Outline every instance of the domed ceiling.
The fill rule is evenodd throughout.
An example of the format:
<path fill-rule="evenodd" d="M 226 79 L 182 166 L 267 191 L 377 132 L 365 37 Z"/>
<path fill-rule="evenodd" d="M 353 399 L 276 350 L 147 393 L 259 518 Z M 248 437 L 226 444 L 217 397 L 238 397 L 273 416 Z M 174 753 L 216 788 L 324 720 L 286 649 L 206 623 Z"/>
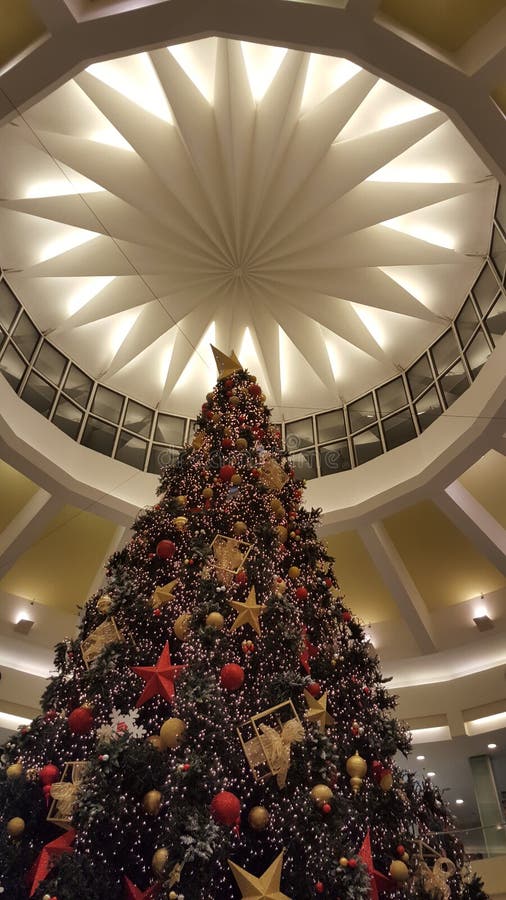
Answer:
<path fill-rule="evenodd" d="M 151 406 L 191 416 L 216 374 L 209 343 L 232 349 L 260 376 L 276 415 L 290 419 L 303 411 L 330 408 L 397 374 L 443 331 L 464 300 L 488 249 L 496 186 L 494 179 L 445 114 L 346 60 L 225 39 L 211 38 L 92 65 L 1 130 L 0 135 L 0 263 L 10 284 L 45 335 L 93 377 Z"/>

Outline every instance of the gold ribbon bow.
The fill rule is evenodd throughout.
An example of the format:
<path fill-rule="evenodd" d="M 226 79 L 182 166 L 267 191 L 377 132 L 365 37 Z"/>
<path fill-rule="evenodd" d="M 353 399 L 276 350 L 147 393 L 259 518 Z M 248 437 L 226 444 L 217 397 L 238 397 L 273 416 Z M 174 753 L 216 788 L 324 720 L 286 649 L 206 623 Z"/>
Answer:
<path fill-rule="evenodd" d="M 63 819 L 72 817 L 74 807 L 76 802 L 79 785 L 82 780 L 86 763 L 77 763 L 73 766 L 72 773 L 72 782 L 56 782 L 51 785 L 50 796 L 57 801 L 58 807 L 58 814 Z"/>
<path fill-rule="evenodd" d="M 450 896 L 450 889 L 446 881 L 454 875 L 456 870 L 452 861 L 443 856 L 435 861 L 432 871 L 425 862 L 421 862 L 418 869 L 418 879 L 424 889 L 433 893 L 434 897 L 440 900 L 449 900 Z"/>
<path fill-rule="evenodd" d="M 282 725 L 281 731 L 266 725 L 260 725 L 265 752 L 272 772 L 276 776 L 277 784 L 280 789 L 284 788 L 290 764 L 291 750 L 291 743 L 302 742 L 305 737 L 304 727 L 299 719 L 290 719 Z"/>

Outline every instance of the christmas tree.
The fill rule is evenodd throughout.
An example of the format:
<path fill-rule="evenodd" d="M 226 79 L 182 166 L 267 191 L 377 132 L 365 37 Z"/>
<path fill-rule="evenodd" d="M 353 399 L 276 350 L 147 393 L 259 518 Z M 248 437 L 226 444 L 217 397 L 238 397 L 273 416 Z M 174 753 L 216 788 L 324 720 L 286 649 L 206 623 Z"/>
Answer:
<path fill-rule="evenodd" d="M 409 752 L 409 735 L 391 713 L 395 705 L 363 627 L 344 605 L 328 554 L 316 535 L 318 512 L 301 506 L 303 484 L 295 479 L 255 377 L 242 369 L 237 359 L 215 351 L 220 377 L 202 407 L 193 441 L 161 476 L 160 502 L 138 514 L 131 543 L 109 560 L 104 589 L 87 603 L 77 638 L 56 646 L 56 674 L 44 694 L 41 715 L 14 735 L 4 747 L 1 779 L 0 888 L 9 900 L 139 900 L 143 898 L 232 900 L 238 898 L 364 900 L 385 895 L 395 898 L 470 898 L 476 895 L 446 808 L 436 789 L 392 764 L 396 751 Z"/>

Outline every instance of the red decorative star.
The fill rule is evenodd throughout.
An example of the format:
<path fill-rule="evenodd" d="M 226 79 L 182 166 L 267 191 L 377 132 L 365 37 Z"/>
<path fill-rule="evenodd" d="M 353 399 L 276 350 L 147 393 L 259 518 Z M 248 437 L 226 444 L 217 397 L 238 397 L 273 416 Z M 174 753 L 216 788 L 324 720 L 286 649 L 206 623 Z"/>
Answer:
<path fill-rule="evenodd" d="M 43 847 L 35 864 L 33 880 L 30 893 L 30 898 L 34 895 L 40 883 L 46 878 L 60 856 L 73 853 L 73 849 L 72 844 L 76 835 L 76 831 L 72 829 L 67 831 L 62 835 L 47 844 Z"/>
<path fill-rule="evenodd" d="M 125 876 L 124 877 L 126 892 L 126 896 L 125 900 L 152 900 L 155 896 L 155 891 L 158 886 L 154 885 L 150 886 L 144 893 L 138 888 Z"/>
<path fill-rule="evenodd" d="M 145 687 L 135 706 L 138 708 L 149 699 L 158 694 L 171 702 L 175 695 L 174 680 L 178 675 L 186 666 L 182 665 L 171 665 L 169 644 L 167 641 L 157 662 L 156 666 L 132 666 L 132 670 L 146 682 Z"/>
<path fill-rule="evenodd" d="M 371 887 L 370 900 L 379 900 L 379 895 L 390 892 L 395 886 L 393 881 L 374 868 L 372 856 L 370 837 L 370 831 L 368 831 L 365 837 L 361 848 L 358 854 L 367 867 L 371 880 Z"/>
<path fill-rule="evenodd" d="M 300 663 L 308 675 L 310 674 L 310 659 L 316 656 L 318 652 L 317 646 L 312 645 L 307 636 L 307 630 L 304 626 L 303 631 L 304 646 L 299 657 Z"/>

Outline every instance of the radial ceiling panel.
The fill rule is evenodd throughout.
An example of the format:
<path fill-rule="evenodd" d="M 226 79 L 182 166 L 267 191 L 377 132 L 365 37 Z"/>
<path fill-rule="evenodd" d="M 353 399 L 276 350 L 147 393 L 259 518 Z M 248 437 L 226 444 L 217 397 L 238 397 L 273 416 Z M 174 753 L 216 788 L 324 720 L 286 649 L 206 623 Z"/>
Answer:
<path fill-rule="evenodd" d="M 214 369 L 203 349 L 208 333 L 226 350 L 245 351 L 250 365 L 264 373 L 268 401 L 289 419 L 305 409 L 332 408 L 338 398 L 350 399 L 409 364 L 443 329 L 462 303 L 487 249 L 495 188 L 484 166 L 443 113 L 345 60 L 223 39 L 208 39 L 93 65 L 28 111 L 15 129 L 8 125 L 0 134 L 0 260 L 15 290 L 46 334 L 90 374 L 144 402 L 184 414 L 192 414 Z"/>
<path fill-rule="evenodd" d="M 459 480 L 463 485 L 475 498 L 499 523 L 506 530 L 506 457 L 497 451 L 491 450 L 461 476 Z"/>
<path fill-rule="evenodd" d="M 34 494 L 37 490 L 37 486 L 22 474 L 14 469 L 5 462 L 0 460 L 0 533 L 21 510 Z"/>
<path fill-rule="evenodd" d="M 447 51 L 456 51 L 496 14 L 504 9 L 504 0 L 443 0 L 411 0 L 407 3 L 403 0 L 381 0 L 379 11 L 389 17 L 397 24 L 423 39 Z"/>
<path fill-rule="evenodd" d="M 84 603 L 88 596 L 90 586 L 105 556 L 115 529 L 115 524 L 90 513 L 66 505 L 50 523 L 44 532 L 19 559 L 0 582 L 0 590 L 70 612 L 77 612 L 78 605 Z"/>
<path fill-rule="evenodd" d="M 367 624 L 389 620 L 393 621 L 399 618 L 399 611 L 391 595 L 381 579 L 357 532 L 343 532 L 329 537 L 326 540 L 328 546 L 329 554 L 335 558 L 334 571 L 341 590 L 345 595 L 345 603 L 349 604 L 353 612 Z"/>
<path fill-rule="evenodd" d="M 424 501 L 384 520 L 384 524 L 429 610 L 456 604 L 504 587 L 506 580 L 480 553 L 466 537 L 461 533 L 432 502 Z"/>

